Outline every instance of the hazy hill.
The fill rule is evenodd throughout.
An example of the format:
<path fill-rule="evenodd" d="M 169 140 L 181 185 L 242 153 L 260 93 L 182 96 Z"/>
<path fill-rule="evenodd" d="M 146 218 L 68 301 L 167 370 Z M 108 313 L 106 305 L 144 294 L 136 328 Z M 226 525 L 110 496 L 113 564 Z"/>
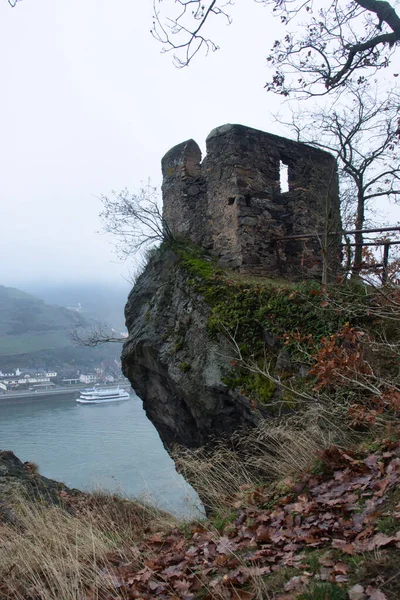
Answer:
<path fill-rule="evenodd" d="M 46 304 L 43 300 L 15 288 L 0 286 L 0 335 L 6 335 L 17 336 L 21 334 L 41 334 L 51 331 L 61 331 L 64 333 L 65 329 L 70 329 L 78 325 L 84 325 L 88 324 L 88 320 L 81 316 L 79 313 L 60 306 Z"/>
<path fill-rule="evenodd" d="M 46 302 L 66 307 L 75 307 L 81 304 L 81 314 L 88 317 L 96 319 L 119 331 L 125 330 L 124 309 L 132 284 L 122 280 L 120 282 L 107 284 L 101 283 L 76 283 L 54 284 L 39 281 L 34 284 L 24 285 L 23 287 L 29 292 L 41 298 Z"/>
<path fill-rule="evenodd" d="M 77 364 L 94 364 L 105 358 L 113 358 L 119 356 L 119 345 L 106 346 L 96 349 L 74 347 L 69 337 L 69 332 L 78 326 L 87 327 L 94 321 L 79 313 L 61 306 L 48 304 L 39 298 L 15 288 L 0 286 L 0 368 L 13 367 L 21 365 L 28 366 L 35 366 L 40 365 L 55 366 Z"/>

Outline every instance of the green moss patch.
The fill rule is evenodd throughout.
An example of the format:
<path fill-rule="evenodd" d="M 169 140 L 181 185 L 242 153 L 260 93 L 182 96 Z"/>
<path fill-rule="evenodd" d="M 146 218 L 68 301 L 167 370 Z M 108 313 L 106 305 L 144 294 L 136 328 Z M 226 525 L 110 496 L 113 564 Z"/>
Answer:
<path fill-rule="evenodd" d="M 341 329 L 351 318 L 341 308 L 342 302 L 338 296 L 355 297 L 362 303 L 366 301 L 362 286 L 339 286 L 331 291 L 336 301 L 325 303 L 320 284 L 314 281 L 294 283 L 272 279 L 243 276 L 220 268 L 214 259 L 200 249 L 192 245 L 180 243 L 174 249 L 182 266 L 189 275 L 188 282 L 196 292 L 202 296 L 211 309 L 207 326 L 211 337 L 226 337 L 237 346 L 243 360 L 259 366 L 261 370 L 267 363 L 269 372 L 280 380 L 290 378 L 297 373 L 299 364 L 312 364 L 312 356 L 318 349 L 320 340 Z M 260 405 L 266 406 L 272 401 L 277 387 L 275 382 L 260 374 L 251 372 L 235 361 L 235 352 L 233 352 L 232 369 L 225 374 L 224 382 L 232 389 L 237 389 Z M 294 370 L 283 373 L 275 369 L 278 352 L 284 345 L 289 350 Z M 298 400 L 286 390 L 280 399 L 289 407 L 296 408 Z M 313 380 L 301 384 L 307 389 L 313 389 Z"/>
<path fill-rule="evenodd" d="M 244 395 L 259 403 L 267 405 L 272 399 L 277 386 L 269 379 L 259 373 L 254 374 L 244 370 L 239 369 L 232 372 L 223 378 L 223 382 L 231 389 L 237 389 Z"/>

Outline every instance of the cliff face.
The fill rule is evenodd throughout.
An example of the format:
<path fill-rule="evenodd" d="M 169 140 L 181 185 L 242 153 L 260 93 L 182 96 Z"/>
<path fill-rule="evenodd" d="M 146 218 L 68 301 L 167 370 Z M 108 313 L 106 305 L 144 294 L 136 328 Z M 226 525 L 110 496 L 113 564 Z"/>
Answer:
<path fill-rule="evenodd" d="M 213 437 L 233 434 L 234 430 L 257 424 L 261 417 L 259 412 L 253 408 L 249 400 L 223 382 L 224 375 L 231 369 L 229 347 L 222 337 L 211 336 L 207 328 L 210 312 L 210 308 L 191 283 L 191 275 L 181 264 L 176 254 L 170 249 L 152 260 L 138 280 L 128 299 L 126 310 L 126 319 L 129 336 L 122 353 L 122 367 L 124 373 L 143 402 L 147 416 L 156 427 L 165 446 L 169 448 L 176 443 L 189 447 L 202 446 Z"/>
<path fill-rule="evenodd" d="M 264 418 L 271 419 L 302 408 L 304 398 L 313 398 L 315 382 L 308 372 L 314 363 L 311 352 L 333 334 L 349 326 L 347 310 L 337 310 L 337 306 L 343 306 L 350 291 L 344 286 L 330 289 L 332 301 L 329 305 L 321 299 L 322 290 L 319 283 L 311 281 L 296 283 L 239 274 L 222 268 L 201 249 L 184 242 L 174 242 L 173 249 L 160 248 L 138 280 L 129 297 L 126 309 L 126 320 L 129 336 L 122 352 L 122 370 L 142 400 L 147 415 L 157 429 L 168 450 L 176 443 L 190 448 L 202 446 L 214 438 L 229 437 L 235 431 L 256 425 Z"/>

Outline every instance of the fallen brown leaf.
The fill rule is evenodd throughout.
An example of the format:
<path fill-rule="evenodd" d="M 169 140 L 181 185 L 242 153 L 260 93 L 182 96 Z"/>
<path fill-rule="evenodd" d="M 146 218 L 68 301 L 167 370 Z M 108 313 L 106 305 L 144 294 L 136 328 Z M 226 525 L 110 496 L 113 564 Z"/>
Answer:
<path fill-rule="evenodd" d="M 384 547 L 393 543 L 396 541 L 396 536 L 389 536 L 382 533 L 377 533 L 373 538 L 369 540 L 368 545 L 367 547 L 369 551 L 372 551 L 378 548 Z"/>
<path fill-rule="evenodd" d="M 299 590 L 303 587 L 305 582 L 303 577 L 299 576 L 293 576 L 284 586 L 284 591 L 286 592 L 288 591 Z"/>
<path fill-rule="evenodd" d="M 365 593 L 364 588 L 359 584 L 357 584 L 353 586 L 347 591 L 348 597 L 349 595 L 349 600 L 366 600 L 367 597 Z"/>
<path fill-rule="evenodd" d="M 333 571 L 335 575 L 347 575 L 349 567 L 348 564 L 338 561 L 333 567 Z"/>
<path fill-rule="evenodd" d="M 366 590 L 367 597 L 371 600 L 388 600 L 386 595 L 381 591 L 379 589 L 373 588 L 370 585 Z"/>

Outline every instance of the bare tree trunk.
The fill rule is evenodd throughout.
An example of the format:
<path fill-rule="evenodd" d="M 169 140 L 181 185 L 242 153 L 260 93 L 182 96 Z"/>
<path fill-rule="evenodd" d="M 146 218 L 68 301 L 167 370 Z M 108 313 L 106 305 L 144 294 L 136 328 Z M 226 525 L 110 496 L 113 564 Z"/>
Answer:
<path fill-rule="evenodd" d="M 322 244 L 322 282 L 322 293 L 325 294 L 327 293 L 328 278 L 329 248 L 329 235 L 330 231 L 329 214 L 329 197 L 326 193 L 325 204 L 325 209 L 324 228 Z"/>
<path fill-rule="evenodd" d="M 327 293 L 328 279 L 328 234 L 325 230 L 323 238 L 322 257 L 323 260 L 322 265 L 322 282 L 321 280 L 322 288 L 322 293 L 325 294 Z"/>
<path fill-rule="evenodd" d="M 352 278 L 356 278 L 360 276 L 361 266 L 362 266 L 363 234 L 361 233 L 355 233 L 355 240 L 356 246 L 355 246 L 353 266 L 352 273 Z M 363 190 L 362 185 L 358 185 L 357 204 L 357 213 L 356 218 L 355 229 L 358 231 L 363 229 L 365 217 L 365 203 Z"/>

